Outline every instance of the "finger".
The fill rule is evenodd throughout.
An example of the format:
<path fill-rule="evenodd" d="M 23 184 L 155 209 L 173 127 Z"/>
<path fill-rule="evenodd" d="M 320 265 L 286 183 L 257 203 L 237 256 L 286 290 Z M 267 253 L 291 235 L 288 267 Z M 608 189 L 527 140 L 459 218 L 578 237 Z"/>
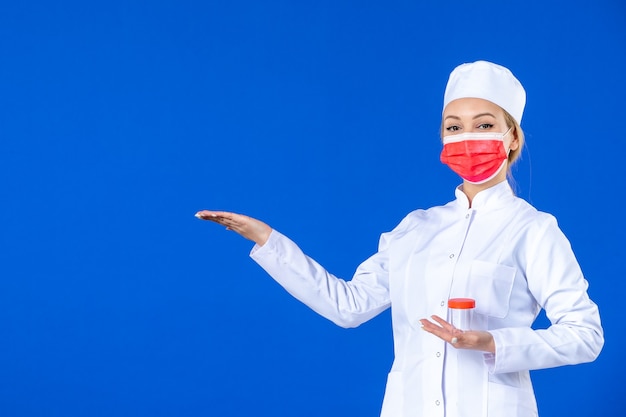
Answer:
<path fill-rule="evenodd" d="M 226 230 L 233 231 L 240 234 L 245 235 L 246 227 L 245 222 L 241 221 L 240 217 L 235 215 L 234 216 L 222 217 L 217 216 L 209 218 L 208 220 L 215 222 L 225 227 Z M 232 213 L 228 213 L 229 216 Z"/>
<path fill-rule="evenodd" d="M 232 230 L 239 231 L 245 226 L 246 220 L 245 216 L 229 212 L 212 212 L 213 215 L 208 218 L 208 220 L 216 222 L 229 228 Z"/>
<path fill-rule="evenodd" d="M 215 212 L 207 210 L 199 210 L 194 216 L 200 219 L 207 220 L 215 217 L 218 215 Z"/>
<path fill-rule="evenodd" d="M 420 319 L 421 327 L 422 329 L 427 331 L 436 330 L 437 326 L 428 320 L 424 319 L 422 319 L 421 321 Z"/>
<path fill-rule="evenodd" d="M 422 325 L 422 329 L 457 347 L 463 333 L 463 332 L 455 328 L 444 320 L 437 316 L 433 316 L 432 318 L 442 325 L 436 324 L 426 319 L 419 320 Z"/>
<path fill-rule="evenodd" d="M 233 213 L 205 210 L 201 210 L 196 213 L 195 216 L 196 217 L 203 220 L 208 220 L 216 222 L 222 224 L 226 221 L 232 221 L 234 215 Z"/>
<path fill-rule="evenodd" d="M 443 328 L 448 331 L 451 332 L 456 329 L 453 325 L 447 322 L 447 321 L 436 315 L 431 316 L 431 318 L 436 322 Z"/>
<path fill-rule="evenodd" d="M 443 339 L 447 336 L 451 333 L 447 331 L 442 327 L 426 319 L 423 319 L 419 321 L 422 325 L 422 329 Z"/>

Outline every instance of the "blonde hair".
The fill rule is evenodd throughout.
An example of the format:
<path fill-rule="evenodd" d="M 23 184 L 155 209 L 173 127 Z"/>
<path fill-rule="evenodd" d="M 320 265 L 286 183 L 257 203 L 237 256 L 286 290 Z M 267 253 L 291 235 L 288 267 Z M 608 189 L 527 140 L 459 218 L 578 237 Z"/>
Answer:
<path fill-rule="evenodd" d="M 511 128 L 511 133 L 518 141 L 518 148 L 515 150 L 511 150 L 508 156 L 508 163 L 509 175 L 511 166 L 518 160 L 520 156 L 525 142 L 525 138 L 524 133 L 519 124 L 506 110 L 502 109 L 504 113 L 505 120 L 508 128 Z"/>

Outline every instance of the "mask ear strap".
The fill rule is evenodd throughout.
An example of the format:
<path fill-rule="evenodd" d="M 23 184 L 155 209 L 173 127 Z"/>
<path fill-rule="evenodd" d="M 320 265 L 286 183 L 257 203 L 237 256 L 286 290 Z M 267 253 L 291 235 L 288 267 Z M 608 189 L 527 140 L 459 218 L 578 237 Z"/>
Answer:
<path fill-rule="evenodd" d="M 502 139 L 504 143 L 504 138 L 506 137 L 513 128 L 514 127 L 510 127 L 503 135 L 502 133 Z M 508 157 L 511 151 L 510 145 L 506 151 L 507 155 L 507 159 L 508 161 Z"/>

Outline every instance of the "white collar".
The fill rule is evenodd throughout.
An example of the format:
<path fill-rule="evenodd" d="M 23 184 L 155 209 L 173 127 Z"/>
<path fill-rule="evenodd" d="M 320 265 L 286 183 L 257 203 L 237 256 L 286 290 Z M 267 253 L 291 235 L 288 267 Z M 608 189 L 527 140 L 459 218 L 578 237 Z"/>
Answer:
<path fill-rule="evenodd" d="M 513 192 L 507 180 L 504 180 L 476 194 L 472 202 L 472 209 L 479 209 L 499 206 L 499 203 L 505 202 L 515 197 Z M 469 200 L 465 193 L 462 190 L 462 185 L 459 185 L 455 190 L 456 202 L 464 209 L 468 209 L 470 205 Z"/>

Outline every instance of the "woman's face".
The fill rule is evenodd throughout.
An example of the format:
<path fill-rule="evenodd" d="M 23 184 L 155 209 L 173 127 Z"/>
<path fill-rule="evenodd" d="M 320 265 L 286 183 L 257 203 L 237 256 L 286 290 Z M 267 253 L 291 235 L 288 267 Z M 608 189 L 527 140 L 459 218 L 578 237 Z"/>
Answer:
<path fill-rule="evenodd" d="M 500 133 L 505 133 L 510 128 L 506 122 L 504 112 L 501 107 L 487 100 L 476 98 L 463 98 L 452 101 L 444 108 L 442 127 L 442 137 L 464 133 L 485 133 L 489 132 Z M 505 149 L 515 150 L 518 146 L 517 138 L 511 133 L 504 138 L 504 143 Z"/>

